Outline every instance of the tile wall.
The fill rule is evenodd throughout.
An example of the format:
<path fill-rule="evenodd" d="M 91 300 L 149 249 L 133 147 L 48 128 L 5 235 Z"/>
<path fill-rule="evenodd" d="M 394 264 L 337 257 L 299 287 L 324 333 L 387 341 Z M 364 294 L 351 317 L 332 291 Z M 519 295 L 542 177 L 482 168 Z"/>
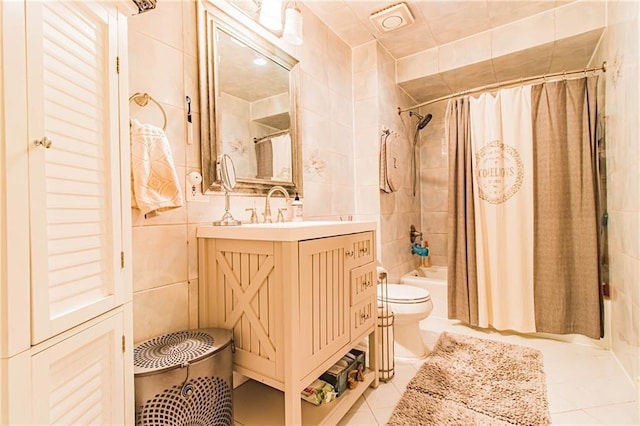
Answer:
<path fill-rule="evenodd" d="M 300 3 L 304 19 L 304 45 L 297 48 L 282 43 L 281 47 L 300 59 L 301 74 L 300 121 L 303 144 L 304 186 L 304 219 L 336 219 L 340 216 L 355 215 L 353 160 L 353 115 L 351 49 Z M 197 317 L 198 273 L 196 227 L 221 218 L 225 202 L 221 195 L 207 195 L 202 202 L 187 202 L 183 207 L 147 220 L 132 209 L 134 304 L 134 341 L 138 342 L 162 334 L 198 326 Z M 199 113 L 196 14 L 196 2 L 164 0 L 154 10 L 129 18 L 129 85 L 131 93 L 147 92 L 159 102 L 167 113 L 168 122 L 166 132 L 170 142 L 178 174 L 183 184 L 187 172 L 200 169 Z M 250 214 L 244 208 L 257 207 L 260 213 L 264 208 L 264 197 L 231 196 L 231 213 L 238 219 L 247 220 Z M 141 108 L 131 105 L 130 117 L 158 125 L 162 123 L 161 113 L 152 106 Z M 185 95 L 192 97 L 194 144 L 187 144 Z M 273 208 L 285 206 L 280 198 L 272 203 Z"/>
<path fill-rule="evenodd" d="M 638 80 L 640 61 L 640 5 L 636 2 L 608 2 L 608 26 L 605 38 L 595 58 L 599 62 L 606 60 L 608 64 L 606 75 L 606 117 L 605 122 L 607 150 L 606 154 L 609 227 L 609 257 L 612 309 L 611 315 L 612 329 L 612 350 L 640 392 L 640 167 L 640 137 L 638 125 L 640 117 L 640 85 Z"/>
<path fill-rule="evenodd" d="M 429 243 L 431 264 L 446 266 L 447 261 L 448 165 L 447 146 L 445 142 L 444 125 L 447 102 L 443 101 L 420 108 L 421 115 L 432 114 L 432 120 L 420 133 L 420 155 L 421 159 L 420 168 L 421 213 L 421 228 L 425 239 Z"/>
<path fill-rule="evenodd" d="M 398 115 L 397 108 L 410 106 L 416 102 L 395 84 L 395 60 L 375 40 L 353 48 L 354 67 L 355 131 L 355 172 L 358 189 L 355 195 L 356 206 L 360 217 L 377 221 L 379 230 L 377 242 L 378 261 L 388 270 L 390 281 L 397 281 L 401 276 L 415 267 L 417 258 L 411 254 L 411 246 L 409 238 L 409 228 L 412 223 L 419 229 L 420 225 L 420 193 L 412 195 L 410 166 L 411 156 L 411 142 L 408 136 L 413 133 L 415 119 L 409 118 L 408 114 Z M 379 153 L 381 141 L 381 133 L 383 129 L 388 129 L 390 133 L 387 139 L 387 148 L 398 161 L 388 166 L 395 169 L 394 177 L 398 187 L 397 191 L 385 193 L 379 189 Z"/>

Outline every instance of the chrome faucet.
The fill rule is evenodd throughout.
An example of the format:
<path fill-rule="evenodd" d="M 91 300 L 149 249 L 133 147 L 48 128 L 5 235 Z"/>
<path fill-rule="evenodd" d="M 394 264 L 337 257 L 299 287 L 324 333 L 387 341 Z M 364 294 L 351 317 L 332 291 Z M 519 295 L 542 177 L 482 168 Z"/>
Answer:
<path fill-rule="evenodd" d="M 287 190 L 281 186 L 274 186 L 268 191 L 266 198 L 264 216 L 264 223 L 272 223 L 270 203 L 270 199 L 273 194 L 278 191 L 282 193 L 287 201 L 290 199 Z M 278 219 L 282 218 L 279 214 Z"/>

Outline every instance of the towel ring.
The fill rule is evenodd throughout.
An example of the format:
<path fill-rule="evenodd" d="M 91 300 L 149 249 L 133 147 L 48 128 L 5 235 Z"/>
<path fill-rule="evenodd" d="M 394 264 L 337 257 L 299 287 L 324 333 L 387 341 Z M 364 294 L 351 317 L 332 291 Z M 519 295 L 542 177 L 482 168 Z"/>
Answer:
<path fill-rule="evenodd" d="M 166 131 L 167 117 L 165 111 L 160 103 L 159 103 L 147 93 L 143 93 L 137 92 L 129 97 L 129 102 L 134 101 L 138 106 L 143 107 L 147 106 L 149 101 L 151 101 L 159 108 L 162 113 L 163 117 L 163 122 L 162 129 Z"/>

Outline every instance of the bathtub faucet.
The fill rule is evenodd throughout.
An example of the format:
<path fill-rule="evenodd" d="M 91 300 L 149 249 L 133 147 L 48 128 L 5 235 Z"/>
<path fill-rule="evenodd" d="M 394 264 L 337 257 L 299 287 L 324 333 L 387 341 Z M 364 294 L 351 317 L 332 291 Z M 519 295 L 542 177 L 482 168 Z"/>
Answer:
<path fill-rule="evenodd" d="M 414 243 L 412 246 L 412 254 L 419 255 L 417 256 L 425 257 L 429 255 L 429 248 L 425 247 L 419 243 Z"/>
<path fill-rule="evenodd" d="M 413 245 L 416 241 L 417 238 L 419 244 L 420 242 L 421 244 L 422 236 L 423 236 L 422 232 L 416 230 L 415 226 L 411 224 L 410 229 L 410 240 Z"/>

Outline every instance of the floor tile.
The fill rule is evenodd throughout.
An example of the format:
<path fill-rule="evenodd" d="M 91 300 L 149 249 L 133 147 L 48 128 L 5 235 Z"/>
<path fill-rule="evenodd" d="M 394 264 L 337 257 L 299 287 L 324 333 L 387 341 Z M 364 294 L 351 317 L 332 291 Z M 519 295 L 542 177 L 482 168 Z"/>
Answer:
<path fill-rule="evenodd" d="M 640 424 L 640 419 L 638 415 L 638 405 L 634 402 L 627 403 L 584 409 L 585 412 L 602 424 L 615 425 L 636 425 Z"/>
<path fill-rule="evenodd" d="M 366 410 L 364 411 L 348 412 L 338 424 L 338 426 L 374 426 L 378 425 L 376 418 L 371 410 Z"/>
<path fill-rule="evenodd" d="M 552 414 L 551 419 L 553 425 L 569 425 L 576 426 L 578 425 L 583 426 L 592 425 L 596 425 L 600 424 L 597 420 L 589 415 L 585 412 L 581 410 L 576 410 L 560 413 Z"/>

